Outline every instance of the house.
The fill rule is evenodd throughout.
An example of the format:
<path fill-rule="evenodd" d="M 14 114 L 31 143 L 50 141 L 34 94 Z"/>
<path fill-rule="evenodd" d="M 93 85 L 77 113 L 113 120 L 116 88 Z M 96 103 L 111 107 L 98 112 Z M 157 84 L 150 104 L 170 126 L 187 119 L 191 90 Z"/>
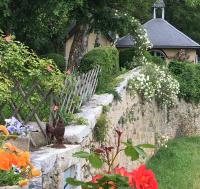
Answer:
<path fill-rule="evenodd" d="M 143 25 L 146 30 L 149 39 L 152 44 L 152 48 L 149 50 L 152 55 L 161 57 L 162 58 L 168 61 L 168 62 L 173 59 L 177 59 L 181 61 L 188 61 L 196 63 L 198 62 L 197 50 L 200 49 L 200 45 L 189 37 L 177 29 L 168 22 L 165 19 L 165 3 L 161 0 L 154 3 L 153 8 L 153 19 L 150 20 Z M 133 48 L 134 46 L 134 39 L 129 35 L 126 36 L 121 38 L 117 40 L 116 47 L 119 49 L 129 48 Z M 157 12 L 160 8 L 162 13 L 162 14 L 161 18 L 157 17 Z"/>

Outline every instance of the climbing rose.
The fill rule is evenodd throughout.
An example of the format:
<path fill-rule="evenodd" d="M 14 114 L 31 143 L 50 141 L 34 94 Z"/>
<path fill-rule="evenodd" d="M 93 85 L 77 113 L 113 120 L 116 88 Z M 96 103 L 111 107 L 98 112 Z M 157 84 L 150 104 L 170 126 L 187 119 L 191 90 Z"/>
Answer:
<path fill-rule="evenodd" d="M 133 187 L 134 187 L 134 183 L 135 185 L 133 174 L 126 171 L 124 167 L 118 168 L 118 167 L 114 169 L 114 173 L 117 174 L 121 175 L 122 176 L 128 177 L 129 183 L 130 186 Z"/>
<path fill-rule="evenodd" d="M 128 172 L 126 171 L 124 167 L 118 168 L 118 167 L 114 169 L 114 173 L 117 174 L 121 175 L 122 176 L 126 176 Z"/>
<path fill-rule="evenodd" d="M 133 176 L 134 178 L 136 189 L 158 189 L 158 184 L 155 177 L 154 172 L 153 174 L 152 170 L 147 170 L 145 165 L 140 166 L 138 169 L 132 171 Z"/>

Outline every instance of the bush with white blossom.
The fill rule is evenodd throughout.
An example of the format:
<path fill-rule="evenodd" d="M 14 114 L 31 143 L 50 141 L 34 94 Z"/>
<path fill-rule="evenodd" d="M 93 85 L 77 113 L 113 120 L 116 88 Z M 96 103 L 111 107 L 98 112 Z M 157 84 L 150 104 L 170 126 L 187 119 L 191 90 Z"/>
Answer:
<path fill-rule="evenodd" d="M 134 90 L 139 94 L 143 101 L 150 101 L 153 99 L 155 99 L 158 105 L 162 107 L 164 106 L 171 107 L 174 105 L 174 101 L 177 96 L 179 92 L 179 84 L 177 80 L 173 78 L 165 67 L 160 67 L 152 63 L 146 63 L 141 69 L 139 74 L 133 79 L 129 81 L 128 89 L 130 91 Z"/>

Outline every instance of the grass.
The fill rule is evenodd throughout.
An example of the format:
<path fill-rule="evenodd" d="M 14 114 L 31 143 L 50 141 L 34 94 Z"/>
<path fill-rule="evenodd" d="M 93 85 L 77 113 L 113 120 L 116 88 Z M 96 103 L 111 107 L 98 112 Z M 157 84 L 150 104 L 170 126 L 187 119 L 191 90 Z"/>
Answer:
<path fill-rule="evenodd" d="M 200 137 L 185 137 L 181 138 L 175 139 L 168 142 L 168 148 L 162 148 L 157 152 L 155 156 L 150 159 L 147 163 L 147 167 L 152 169 L 155 174 L 159 184 L 159 189 L 200 189 Z"/>

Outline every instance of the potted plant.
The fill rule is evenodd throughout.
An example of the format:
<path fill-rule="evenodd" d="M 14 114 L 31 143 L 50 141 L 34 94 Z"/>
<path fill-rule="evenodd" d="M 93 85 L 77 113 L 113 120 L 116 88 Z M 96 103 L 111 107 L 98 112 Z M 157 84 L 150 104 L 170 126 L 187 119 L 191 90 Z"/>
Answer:
<path fill-rule="evenodd" d="M 28 182 L 31 178 L 36 176 L 40 176 L 40 171 L 39 171 L 31 164 L 30 159 L 30 154 L 28 151 L 24 151 L 11 144 L 11 143 L 5 140 L 10 138 L 9 132 L 5 126 L 0 126 L 0 177 L 0 189 L 13 189 L 28 188 Z"/>
<path fill-rule="evenodd" d="M 30 135 L 29 135 L 32 129 L 31 126 L 25 124 L 19 121 L 14 117 L 12 117 L 8 119 L 5 119 L 5 125 L 10 135 L 14 135 L 17 137 L 9 139 L 9 143 L 10 142 L 17 147 L 23 150 L 28 151 L 29 151 L 30 145 Z"/>
<path fill-rule="evenodd" d="M 116 129 L 117 136 L 117 140 L 116 149 L 112 146 L 103 146 L 99 148 L 91 150 L 90 152 L 81 151 L 74 154 L 73 157 L 83 158 L 87 160 L 92 166 L 94 168 L 98 169 L 99 173 L 95 175 L 88 181 L 80 181 L 73 178 L 66 178 L 67 185 L 69 184 L 73 186 L 80 186 L 84 189 L 115 189 L 119 188 L 130 189 L 158 189 L 158 184 L 154 174 L 151 170 L 147 170 L 146 166 L 142 165 L 137 169 L 131 171 L 127 171 L 124 167 L 117 167 L 116 162 L 117 158 L 121 152 L 124 152 L 126 156 L 130 157 L 132 161 L 138 160 L 140 156 L 145 157 L 146 155 L 144 148 L 154 148 L 154 146 L 150 144 L 142 144 L 134 146 L 130 140 L 126 142 L 122 142 L 121 139 L 122 132 Z M 101 171 L 102 167 L 105 171 Z"/>

